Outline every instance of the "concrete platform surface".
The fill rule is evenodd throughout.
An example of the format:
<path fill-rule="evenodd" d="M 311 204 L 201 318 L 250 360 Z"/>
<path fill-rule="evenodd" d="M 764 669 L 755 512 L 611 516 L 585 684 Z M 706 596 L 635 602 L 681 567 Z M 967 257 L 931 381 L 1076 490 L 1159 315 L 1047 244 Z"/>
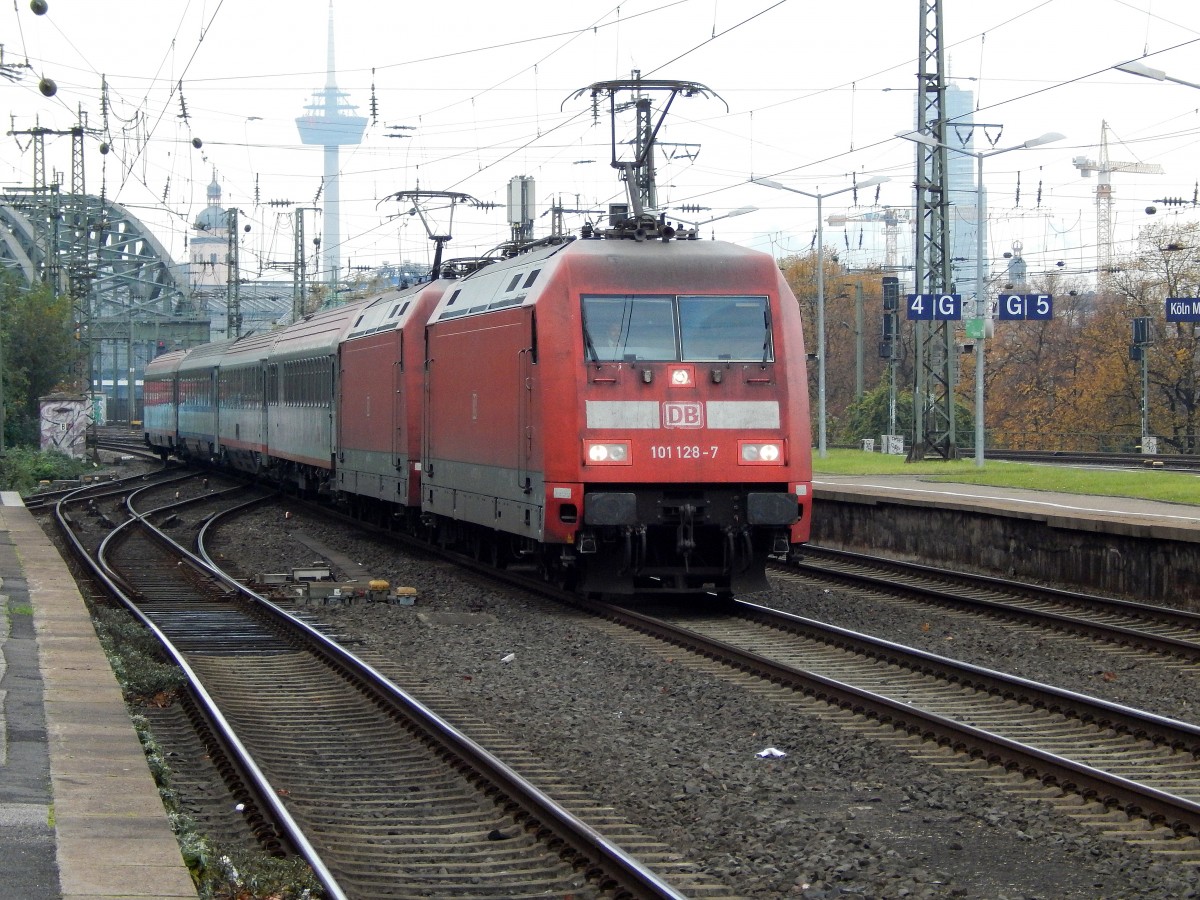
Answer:
<path fill-rule="evenodd" d="M 194 898 L 198 895 L 183 860 L 114 676 L 99 643 L 87 609 L 62 558 L 15 493 L 0 492 L 0 896 L 30 900 L 115 900 L 119 898 Z"/>
<path fill-rule="evenodd" d="M 813 480 L 814 498 L 857 495 L 955 508 L 971 508 L 1038 518 L 1126 524 L 1137 528 L 1178 530 L 1182 534 L 1172 535 L 1176 539 L 1187 539 L 1186 532 L 1195 532 L 1194 540 L 1200 540 L 1200 507 L 1188 505 L 1131 498 L 1073 494 L 1061 492 L 1006 488 L 989 485 L 934 481 L 915 475 L 874 475 L 852 476 L 814 474 Z"/>

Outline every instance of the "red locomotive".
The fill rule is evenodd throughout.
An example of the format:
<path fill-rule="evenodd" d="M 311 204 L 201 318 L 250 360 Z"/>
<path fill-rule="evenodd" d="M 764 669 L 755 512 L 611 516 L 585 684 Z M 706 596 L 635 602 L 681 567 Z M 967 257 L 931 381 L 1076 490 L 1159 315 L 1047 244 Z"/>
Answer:
<path fill-rule="evenodd" d="M 807 539 L 811 458 L 803 343 L 798 308 L 777 267 L 768 256 L 727 244 L 694 240 L 648 241 L 598 237 L 548 247 L 487 267 L 448 291 L 429 321 L 422 509 L 436 516 L 440 528 L 469 541 L 498 532 L 519 539 L 515 546 L 566 578 L 576 575 L 580 589 L 605 593 L 752 589 L 762 584 L 764 559 Z"/>
<path fill-rule="evenodd" d="M 811 443 L 804 344 L 798 304 L 772 258 L 733 244 L 699 240 L 697 229 L 676 229 L 635 204 L 633 216 L 615 213 L 605 229 L 585 228 L 583 237 L 546 239 L 491 264 L 305 318 L 284 330 L 162 356 L 146 368 L 146 440 L 162 452 L 225 462 L 301 489 L 326 493 L 363 515 L 394 523 L 500 564 L 535 563 L 548 577 L 594 594 L 726 594 L 762 588 L 767 556 L 787 554 L 810 536 Z"/>

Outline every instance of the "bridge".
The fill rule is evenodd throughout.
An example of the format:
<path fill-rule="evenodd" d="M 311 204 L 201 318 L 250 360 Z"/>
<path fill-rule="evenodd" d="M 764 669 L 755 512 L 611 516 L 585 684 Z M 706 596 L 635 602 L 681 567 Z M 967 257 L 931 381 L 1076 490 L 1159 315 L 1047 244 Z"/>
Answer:
<path fill-rule="evenodd" d="M 129 396 L 127 387 L 131 379 L 135 385 L 148 361 L 163 350 L 208 342 L 211 322 L 204 304 L 190 295 L 185 270 L 173 262 L 168 252 L 127 208 L 95 195 L 60 192 L 58 184 L 42 188 L 8 188 L 0 193 L 0 267 L 26 286 L 47 283 L 58 294 L 71 295 L 82 338 L 90 343 L 91 369 L 97 386 L 107 381 L 106 394 Z"/>

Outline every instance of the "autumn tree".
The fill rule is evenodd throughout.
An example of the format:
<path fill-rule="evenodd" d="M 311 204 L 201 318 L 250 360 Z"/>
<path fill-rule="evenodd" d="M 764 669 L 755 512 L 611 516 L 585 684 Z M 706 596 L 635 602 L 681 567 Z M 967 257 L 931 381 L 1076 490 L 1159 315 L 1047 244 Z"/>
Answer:
<path fill-rule="evenodd" d="M 1114 431 L 1127 433 L 1130 426 L 1126 371 L 1128 347 L 1114 342 L 1113 323 L 1114 303 L 1094 292 L 1081 290 L 1066 279 L 1050 277 L 1036 281 L 1032 290 L 1054 296 L 1053 320 L 997 321 L 995 337 L 987 345 L 987 365 L 985 371 L 987 418 L 990 445 L 1003 447 L 1049 449 L 1094 449 L 1095 435 Z"/>
<path fill-rule="evenodd" d="M 861 437 L 854 427 L 845 427 L 844 421 L 851 406 L 862 399 L 858 390 L 858 360 L 862 360 L 862 393 L 868 394 L 887 380 L 887 364 L 879 356 L 882 313 L 882 278 L 880 272 L 849 272 L 841 265 L 837 252 L 826 248 L 824 278 L 826 349 L 826 393 L 827 431 L 837 443 L 854 443 Z M 805 253 L 788 256 L 778 264 L 799 303 L 810 357 L 818 352 L 817 327 L 817 276 L 818 255 L 815 248 Z M 815 413 L 818 408 L 817 393 L 819 389 L 816 360 L 809 359 L 809 383 L 811 408 Z"/>
<path fill-rule="evenodd" d="M 38 398 L 64 386 L 71 376 L 80 352 L 72 327 L 72 306 L 69 296 L 54 296 L 48 285 L 40 284 L 30 288 L 23 286 L 12 273 L 5 272 L 0 277 L 0 345 L 3 351 L 3 391 L 5 415 L 5 444 L 36 446 L 38 441 Z"/>
<path fill-rule="evenodd" d="M 985 401 L 987 444 L 993 447 L 1129 450 L 1139 445 L 1141 430 L 1141 365 L 1130 358 L 1131 320 L 1138 315 L 1152 319 L 1152 345 L 1146 349 L 1149 380 L 1149 428 L 1164 447 L 1191 453 L 1200 452 L 1200 364 L 1195 323 L 1166 323 L 1163 312 L 1167 297 L 1200 297 L 1200 224 L 1167 224 L 1145 228 L 1136 252 L 1117 263 L 1099 291 L 1080 280 L 1049 273 L 1020 290 L 1054 295 L 1054 319 L 1043 321 L 996 321 L 994 336 L 986 342 Z M 880 434 L 880 410 L 887 387 L 888 366 L 878 355 L 881 314 L 881 276 L 847 272 L 829 247 L 825 255 L 826 390 L 827 428 L 834 442 L 848 444 Z M 780 265 L 799 302 L 810 352 L 816 353 L 816 248 L 781 260 Z M 964 436 L 973 430 L 974 356 L 965 352 L 958 357 L 955 404 L 956 433 Z M 914 381 L 912 331 L 901 315 L 896 383 L 902 398 Z M 862 346 L 864 397 L 856 397 L 856 355 Z M 811 408 L 817 409 L 818 380 L 810 360 Z M 911 415 L 910 400 L 898 400 L 901 423 Z M 859 283 L 862 287 L 862 327 L 857 326 L 856 303 Z"/>
<path fill-rule="evenodd" d="M 1166 445 L 1182 452 L 1200 451 L 1200 388 L 1194 324 L 1164 322 L 1164 301 L 1169 297 L 1200 295 L 1200 226 L 1169 224 L 1145 228 L 1136 251 L 1118 262 L 1098 292 L 1064 278 L 1046 277 L 1036 281 L 1032 289 L 1055 296 L 1055 318 L 1050 321 L 996 322 L 996 338 L 988 342 L 986 380 L 989 443 L 994 446 L 1077 449 L 1131 450 L 1139 446 L 1141 430 L 1141 372 L 1130 353 L 1132 318 L 1142 315 L 1151 318 L 1153 345 L 1146 349 L 1149 380 L 1149 427 Z"/>
<path fill-rule="evenodd" d="M 1197 352 L 1197 325 L 1193 322 L 1165 322 L 1165 301 L 1170 298 L 1200 296 L 1200 224 L 1166 222 L 1143 229 L 1136 254 L 1126 261 L 1114 278 L 1114 286 L 1124 301 L 1126 319 L 1123 336 L 1126 346 L 1130 339 L 1129 321 L 1136 316 L 1149 317 L 1151 324 L 1152 346 L 1145 349 L 1149 381 L 1148 404 L 1150 433 L 1159 436 L 1170 447 L 1182 453 L 1200 453 L 1200 357 Z M 1137 382 L 1140 396 L 1140 363 L 1130 379 Z"/>

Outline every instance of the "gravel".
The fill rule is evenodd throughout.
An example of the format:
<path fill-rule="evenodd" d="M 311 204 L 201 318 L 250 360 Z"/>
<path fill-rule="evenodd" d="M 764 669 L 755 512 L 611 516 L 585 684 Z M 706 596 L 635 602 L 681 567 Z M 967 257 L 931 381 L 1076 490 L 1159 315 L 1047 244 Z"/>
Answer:
<path fill-rule="evenodd" d="M 350 557 L 338 578 L 381 578 L 419 591 L 415 606 L 371 604 L 319 608 L 315 614 L 371 652 L 453 697 L 466 712 L 515 737 L 546 763 L 745 897 L 991 898 L 1200 898 L 1198 870 L 1161 861 L 1143 850 L 1109 839 L 1042 804 L 1024 801 L 975 776 L 952 774 L 922 762 L 882 738 L 839 727 L 802 704 L 779 699 L 684 660 L 686 654 L 625 637 L 578 613 L 508 592 L 376 538 L 357 536 L 298 509 L 280 505 L 263 508 L 217 536 L 217 547 L 243 574 L 284 571 L 313 561 L 314 551 L 299 538 L 318 542 Z M 1154 701 L 1164 715 L 1194 717 L 1194 672 L 1140 665 L 1085 640 L 1042 634 L 953 612 L 922 614 L 846 593 L 775 582 L 773 588 L 749 598 L 859 630 L 877 632 L 882 621 L 893 640 L 1121 702 Z M 787 754 L 777 759 L 757 756 L 769 746 Z"/>

